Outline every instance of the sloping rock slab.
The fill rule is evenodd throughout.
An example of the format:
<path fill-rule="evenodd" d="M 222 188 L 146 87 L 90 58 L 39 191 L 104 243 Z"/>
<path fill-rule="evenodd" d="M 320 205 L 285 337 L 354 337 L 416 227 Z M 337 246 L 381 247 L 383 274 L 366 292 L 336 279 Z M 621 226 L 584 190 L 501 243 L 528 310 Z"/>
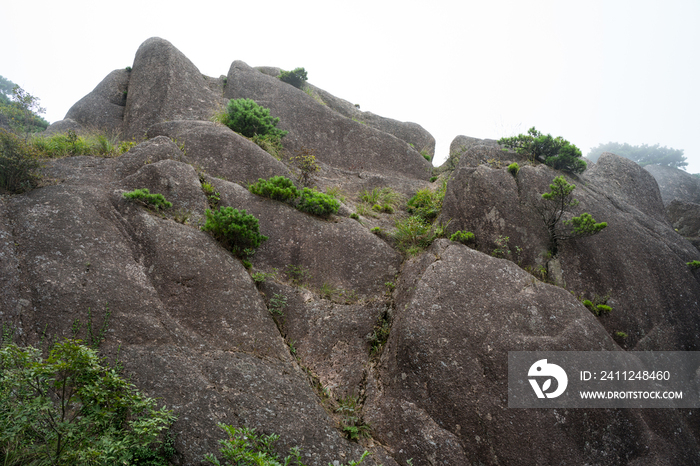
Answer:
<path fill-rule="evenodd" d="M 129 151 L 117 158 L 117 164 L 116 168 L 117 174 L 121 177 L 126 177 L 134 174 L 145 165 L 163 160 L 174 160 L 188 162 L 180 148 L 169 138 L 164 136 L 159 136 L 149 140 L 145 141 L 130 149 Z"/>
<path fill-rule="evenodd" d="M 675 199 L 668 204 L 667 211 L 669 219 L 674 229 L 681 235 L 685 237 L 700 237 L 700 205 L 694 203 L 682 201 Z"/>
<path fill-rule="evenodd" d="M 699 461 L 697 443 L 675 411 L 651 412 L 643 410 L 520 410 L 507 408 L 507 351 L 550 350 L 620 350 L 590 312 L 565 290 L 539 282 L 509 261 L 494 258 L 446 240 L 437 240 L 424 255 L 410 261 L 403 270 L 396 292 L 397 310 L 388 343 L 382 355 L 378 378 L 369 384 L 364 416 L 374 429 L 375 436 L 391 450 L 399 463 L 413 457 L 414 465 L 453 464 L 689 464 Z"/>
<path fill-rule="evenodd" d="M 284 305 L 275 316 L 281 331 L 286 340 L 293 343 L 296 353 L 302 364 L 310 369 L 318 378 L 325 389 L 336 398 L 344 398 L 350 396 L 359 396 L 366 376 L 370 353 L 368 338 L 372 333 L 379 318 L 386 310 L 385 304 L 379 301 L 374 301 L 367 303 L 348 304 L 320 298 L 307 290 L 290 286 L 275 282 L 266 282 L 260 288 L 266 296 L 266 301 L 284 296 L 286 300 Z M 341 294 L 341 290 L 334 290 L 335 298 L 352 298 Z"/>
<path fill-rule="evenodd" d="M 130 78 L 130 72 L 124 69 L 113 71 L 100 82 L 95 89 L 72 106 L 66 114 L 65 119 L 71 119 L 86 128 L 95 128 L 113 134 L 121 133 L 127 97 L 127 91 Z"/>
<path fill-rule="evenodd" d="M 171 120 L 208 120 L 223 103 L 221 97 L 211 90 L 207 81 L 193 63 L 168 41 L 156 37 L 146 40 L 137 51 L 130 76 L 124 119 L 125 138 L 140 137 L 154 124 Z"/>
<path fill-rule="evenodd" d="M 431 164 L 422 157 L 418 151 L 402 140 L 366 125 L 351 120 L 320 104 L 301 90 L 263 73 L 239 61 L 234 61 L 229 71 L 225 95 L 226 99 L 248 98 L 271 110 L 271 116 L 281 118 L 277 128 L 290 131 L 283 141 L 286 149 L 293 155 L 294 151 L 304 148 L 311 149 L 318 160 L 332 166 L 347 169 L 360 169 L 382 173 L 389 172 L 423 180 L 430 178 Z"/>
<path fill-rule="evenodd" d="M 401 256 L 384 242 L 353 219 L 338 217 L 331 220 L 326 220 L 299 211 L 284 203 L 257 196 L 239 185 L 214 178 L 208 179 L 220 193 L 220 205 L 243 209 L 259 219 L 261 233 L 269 237 L 257 250 L 252 262 L 259 268 L 270 271 L 273 267 L 283 271 L 290 265 L 307 269 L 312 276 L 305 282 L 319 289 L 325 284 L 363 295 L 379 294 L 383 292 L 385 282 L 393 280 L 401 264 Z"/>
<path fill-rule="evenodd" d="M 289 176 L 289 169 L 281 162 L 273 157 L 254 143 L 226 127 L 205 121 L 171 121 L 152 126 L 148 131 L 148 137 L 166 136 L 176 139 L 179 144 L 183 144 L 188 160 L 200 167 L 207 173 L 215 176 L 222 177 L 230 181 L 246 185 L 261 178 L 269 178 L 273 176 Z"/>
<path fill-rule="evenodd" d="M 654 176 L 658 184 L 664 204 L 667 205 L 674 199 L 700 204 L 700 179 L 699 179 L 680 169 L 665 166 L 655 165 L 648 165 L 643 168 Z"/>

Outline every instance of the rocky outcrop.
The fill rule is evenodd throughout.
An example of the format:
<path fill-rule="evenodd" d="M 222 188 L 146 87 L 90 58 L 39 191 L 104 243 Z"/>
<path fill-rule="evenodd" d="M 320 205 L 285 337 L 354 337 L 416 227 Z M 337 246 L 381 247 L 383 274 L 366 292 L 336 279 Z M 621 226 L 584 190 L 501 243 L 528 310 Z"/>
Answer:
<path fill-rule="evenodd" d="M 596 236 L 562 243 L 558 256 L 567 288 L 583 298 L 609 296 L 613 312 L 600 320 L 609 332 L 622 331 L 628 334 L 625 345 L 639 350 L 694 349 L 700 344 L 698 322 L 695 317 L 700 299 L 700 286 L 685 264 L 697 257 L 697 250 L 674 231 L 666 220 L 655 184 L 643 171 L 616 156 L 610 155 L 581 178 L 570 181 L 577 186 L 573 195 L 581 202 L 576 213 L 588 212 L 598 221 L 606 221 L 609 226 Z M 442 213 L 443 223 L 451 220 L 448 231 L 465 230 L 475 232 L 477 249 L 490 254 L 496 249 L 499 238 L 509 237 L 507 257 L 534 272 L 545 266 L 548 260 L 548 233 L 533 206 L 541 200 L 541 194 L 548 191 L 553 178 L 561 174 L 543 165 L 522 167 L 515 178 L 506 169 L 494 170 L 485 166 L 469 167 L 465 159 L 460 165 L 449 182 Z"/>
<path fill-rule="evenodd" d="M 93 91 L 84 97 L 71 107 L 66 115 L 65 119 L 71 119 L 86 128 L 105 131 L 112 134 L 121 134 L 123 121 L 131 72 L 124 69 L 112 71 Z"/>
<path fill-rule="evenodd" d="M 311 149 L 318 160 L 331 166 L 350 170 L 369 171 L 381 173 L 390 171 L 405 177 L 427 180 L 430 176 L 431 164 L 417 150 L 398 138 L 342 116 L 316 101 L 303 91 L 259 71 L 240 61 L 234 61 L 227 76 L 226 98 L 249 98 L 270 109 L 272 116 L 280 118 L 279 128 L 290 132 L 284 139 L 285 148 L 292 154 L 303 148 Z"/>
<path fill-rule="evenodd" d="M 682 201 L 675 199 L 669 203 L 667 209 L 668 217 L 674 229 L 681 235 L 688 238 L 700 238 L 700 205 L 694 203 Z"/>
<path fill-rule="evenodd" d="M 494 258 L 447 240 L 439 240 L 423 255 L 406 263 L 395 293 L 397 311 L 390 338 L 382 357 L 377 376 L 368 387 L 365 417 L 375 428 L 380 441 L 388 446 L 400 463 L 412 458 L 415 464 L 552 464 L 564 461 L 568 464 L 690 464 L 698 461 L 696 441 L 677 412 L 652 413 L 628 410 L 516 410 L 507 408 L 507 373 L 508 351 L 551 350 L 619 350 L 616 344 L 597 322 L 595 317 L 566 290 L 540 282 L 509 261 Z M 637 443 L 640 438 L 659 439 L 652 443 Z M 673 438 L 675 429 L 685 433 Z"/>
<path fill-rule="evenodd" d="M 135 385 L 176 412 L 176 465 L 199 465 L 205 453 L 218 451 L 219 422 L 280 434 L 279 452 L 298 445 L 308 466 L 357 460 L 365 449 L 374 452 L 367 465 L 495 464 L 697 464 L 699 430 L 695 410 L 515 410 L 507 407 L 507 352 L 515 350 L 697 350 L 700 346 L 700 284 L 686 264 L 700 255 L 680 234 L 697 234 L 695 204 L 670 203 L 673 225 L 666 219 L 664 185 L 627 160 L 606 153 L 581 176 L 566 175 L 504 151 L 493 141 L 457 136 L 441 179 L 449 178 L 439 220 L 451 234 L 459 229 L 477 234 L 473 249 L 441 238 L 416 258 L 403 257 L 394 247 L 395 221 L 408 215 L 404 202 L 419 189 L 429 188 L 430 165 L 418 152 L 429 135 L 416 125 L 371 116 L 311 85 L 311 95 L 277 80 L 277 68 L 254 69 L 235 61 L 226 77 L 206 78 L 169 42 L 150 38 L 138 51 L 132 72 L 116 71 L 70 111 L 77 121 L 65 120 L 54 130 L 84 129 L 92 120 L 111 130 L 146 140 L 116 158 L 70 157 L 46 161 L 42 187 L 15 197 L 0 196 L 0 320 L 16 328 L 15 339 L 23 343 L 73 336 L 75 320 L 107 329 L 101 351 L 111 362 L 117 357 Z M 347 197 L 339 215 L 323 219 L 299 211 L 291 205 L 251 194 L 245 186 L 258 178 L 295 174 L 286 157 L 303 148 L 313 150 L 321 167 L 312 183 L 322 189 L 334 188 Z M 562 243 L 552 258 L 547 231 L 534 208 L 556 175 L 567 176 L 580 203 L 575 214 L 586 212 L 609 225 L 597 236 Z M 250 97 L 269 109 L 289 133 L 283 140 L 288 153 L 279 161 L 245 138 L 207 119 L 224 98 Z M 250 258 L 252 269 L 200 229 L 208 209 L 218 205 L 242 209 L 258 218 L 261 233 L 269 237 Z M 404 198 L 395 212 L 349 218 L 362 190 L 389 187 Z M 156 213 L 122 196 L 137 187 L 165 195 L 174 207 Z M 350 398 L 356 402 L 351 412 L 372 436 L 351 443 L 345 434 L 339 402 Z M 609 315 L 595 316 L 578 301 L 604 297 L 613 309 Z M 126 85 L 126 107 L 113 102 Z M 515 176 L 505 169 L 514 160 L 522 166 Z M 217 195 L 204 194 L 201 181 L 211 183 Z M 693 194 L 690 184 L 681 193 Z"/>
<path fill-rule="evenodd" d="M 149 138 L 160 136 L 166 136 L 181 143 L 189 160 L 206 173 L 245 185 L 254 182 L 259 178 L 269 178 L 273 176 L 290 176 L 290 170 L 282 163 L 245 137 L 241 136 L 224 126 L 204 121 L 196 121 L 181 120 L 161 123 L 151 126 L 147 134 Z"/>
<path fill-rule="evenodd" d="M 124 134 L 127 139 L 134 137 L 141 138 L 152 124 L 170 120 L 209 120 L 215 112 L 223 103 L 222 98 L 211 90 L 206 80 L 193 63 L 171 44 L 161 38 L 151 38 L 142 44 L 137 51 L 130 77 L 124 117 Z"/>
<path fill-rule="evenodd" d="M 665 166 L 655 165 L 648 165 L 643 168 L 653 175 L 658 184 L 664 204 L 667 205 L 674 199 L 695 203 L 700 203 L 700 179 L 697 178 L 680 169 Z"/>
<path fill-rule="evenodd" d="M 484 163 L 488 163 L 491 160 L 504 164 L 506 160 L 515 161 L 520 161 L 524 158 L 512 152 L 505 153 L 500 152 L 500 147 L 495 140 L 487 139 L 481 139 L 460 135 L 451 142 L 449 155 L 445 162 L 439 167 L 435 169 L 435 173 L 441 173 L 453 171 L 464 157 L 470 160 L 466 163 L 470 166 L 477 166 Z"/>

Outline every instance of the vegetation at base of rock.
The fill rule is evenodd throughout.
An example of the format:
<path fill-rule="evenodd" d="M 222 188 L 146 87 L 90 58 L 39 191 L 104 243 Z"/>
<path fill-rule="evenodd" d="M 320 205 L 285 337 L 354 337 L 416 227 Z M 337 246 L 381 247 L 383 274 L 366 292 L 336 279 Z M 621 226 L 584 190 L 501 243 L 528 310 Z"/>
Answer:
<path fill-rule="evenodd" d="M 166 200 L 162 194 L 157 193 L 151 194 L 148 189 L 145 188 L 141 189 L 136 189 L 133 191 L 124 193 L 123 197 L 134 201 L 138 201 L 147 206 L 152 207 L 156 210 L 164 209 L 172 207 L 172 203 Z"/>
<path fill-rule="evenodd" d="M 519 164 L 516 162 L 514 162 L 508 166 L 507 169 L 509 173 L 515 177 L 516 177 L 520 169 Z"/>
<path fill-rule="evenodd" d="M 338 399 L 335 412 L 341 415 L 341 428 L 349 440 L 357 441 L 362 437 L 370 438 L 371 434 L 371 427 L 363 421 L 361 414 L 361 408 L 358 397 L 354 395 L 350 395 L 346 397 Z"/>
<path fill-rule="evenodd" d="M 269 302 L 268 307 L 269 312 L 274 315 L 283 316 L 283 310 L 287 305 L 287 300 L 286 296 L 279 294 L 275 293 Z"/>
<path fill-rule="evenodd" d="M 275 127 L 279 122 L 279 118 L 271 117 L 269 109 L 261 106 L 251 99 L 232 99 L 228 102 L 225 113 L 221 116 L 220 121 L 237 133 L 252 139 L 255 135 L 282 138 L 288 133 Z"/>
<path fill-rule="evenodd" d="M 384 347 L 389 338 L 391 327 L 391 317 L 388 309 L 385 309 L 380 315 L 373 329 L 372 333 L 367 336 L 367 341 L 370 346 L 370 355 L 373 356 L 379 354 Z M 396 286 L 391 282 L 387 282 L 387 287 L 390 294 Z"/>
<path fill-rule="evenodd" d="M 217 466 L 305 466 L 301 457 L 301 449 L 293 446 L 286 457 L 280 458 L 273 445 L 281 438 L 278 434 L 259 434 L 253 429 L 245 427 L 240 428 L 218 422 L 218 426 L 226 432 L 228 438 L 219 441 L 221 460 L 211 453 L 205 455 L 204 462 Z M 359 461 L 349 461 L 348 466 L 359 466 L 369 454 L 366 450 Z"/>
<path fill-rule="evenodd" d="M 119 142 L 115 137 L 111 137 L 96 131 L 84 136 L 77 135 L 73 130 L 69 130 L 66 134 L 56 134 L 49 136 L 36 135 L 28 141 L 43 157 L 50 158 L 56 158 L 72 156 L 85 156 L 114 157 L 123 154 L 133 147 L 137 143 L 133 141 L 125 141 Z"/>
<path fill-rule="evenodd" d="M 277 78 L 284 82 L 292 85 L 297 88 L 301 89 L 304 84 L 307 80 L 307 74 L 306 70 L 302 67 L 298 67 L 291 71 L 281 71 Z"/>
<path fill-rule="evenodd" d="M 471 232 L 465 232 L 458 230 L 450 236 L 450 241 L 458 242 L 466 245 L 475 241 L 475 235 Z"/>
<path fill-rule="evenodd" d="M 694 261 L 687 262 L 687 264 L 691 269 L 695 270 L 700 268 L 700 261 L 696 260 L 692 260 Z"/>
<path fill-rule="evenodd" d="M 389 187 L 379 188 L 378 187 L 371 190 L 363 190 L 358 197 L 362 205 L 357 207 L 359 211 L 367 212 L 369 210 L 376 212 L 393 213 L 400 203 L 402 199 L 402 196 Z"/>
<path fill-rule="evenodd" d="M 352 213 L 348 216 L 352 219 L 359 221 L 360 219 L 359 215 L 356 213 Z"/>
<path fill-rule="evenodd" d="M 396 221 L 395 225 L 396 230 L 393 234 L 394 239 L 396 240 L 398 249 L 412 256 L 426 248 L 433 242 L 434 236 L 431 232 L 431 226 L 425 222 L 423 218 L 419 216 L 412 216 L 405 219 Z"/>
<path fill-rule="evenodd" d="M 285 273 L 294 286 L 301 286 L 312 278 L 312 276 L 309 269 L 303 266 L 299 266 L 290 264 L 285 267 Z"/>
<path fill-rule="evenodd" d="M 291 180 L 283 176 L 273 176 L 267 180 L 259 178 L 257 182 L 250 185 L 249 189 L 253 194 L 284 202 L 289 202 L 295 199 L 299 196 L 299 191 Z"/>
<path fill-rule="evenodd" d="M 0 350 L 0 462 L 4 465 L 45 464 L 58 465 L 91 464 L 147 464 L 155 466 L 165 466 L 174 452 L 171 441 L 165 436 L 176 417 L 164 407 L 158 409 L 156 401 L 143 395 L 121 377 L 116 369 L 108 366 L 95 350 L 82 345 L 80 340 L 66 340 L 51 347 L 47 358 L 43 360 L 40 349 L 6 344 Z"/>
<path fill-rule="evenodd" d="M 12 133 L 0 128 L 0 188 L 16 194 L 28 191 L 36 187 L 41 179 L 39 171 L 42 165 L 38 157 L 36 150 L 23 139 Z"/>
<path fill-rule="evenodd" d="M 616 331 L 614 334 L 614 336 L 618 338 L 623 339 L 628 337 L 628 334 L 622 331 Z"/>
<path fill-rule="evenodd" d="M 595 295 L 592 300 L 584 299 L 581 300 L 581 303 L 593 313 L 594 315 L 599 316 L 606 314 L 608 314 L 612 311 L 612 307 L 606 304 L 610 297 L 608 293 L 607 295 L 601 296 Z"/>
<path fill-rule="evenodd" d="M 502 146 L 513 149 L 519 154 L 527 157 L 531 160 L 541 162 L 555 169 L 567 171 L 573 173 L 581 173 L 586 170 L 587 165 L 585 161 L 581 159 L 582 153 L 577 147 L 561 137 L 554 138 L 549 134 L 545 135 L 538 131 L 533 127 L 528 130 L 528 134 L 521 134 L 514 137 L 502 138 L 497 142 Z"/>
<path fill-rule="evenodd" d="M 250 255 L 250 251 L 253 251 L 269 238 L 261 234 L 260 232 L 258 219 L 244 210 L 240 210 L 230 207 L 219 207 L 218 210 L 206 209 L 206 221 L 201 230 L 210 232 L 214 238 L 221 242 L 225 247 L 233 252 L 236 256 L 241 257 Z"/>
<path fill-rule="evenodd" d="M 416 192 L 416 194 L 407 201 L 407 209 L 410 214 L 420 217 L 426 222 L 431 222 L 435 220 L 441 211 L 442 207 L 442 202 L 444 198 L 445 190 L 441 188 L 435 191 L 428 189 L 422 189 Z"/>
<path fill-rule="evenodd" d="M 295 151 L 295 156 L 290 157 L 290 161 L 299 171 L 298 181 L 304 186 L 310 186 L 314 176 L 320 169 L 313 150 L 303 147 Z"/>
<path fill-rule="evenodd" d="M 206 181 L 201 181 L 202 190 L 207 198 L 209 204 L 212 209 L 217 207 L 220 201 L 220 194 L 213 185 Z"/>
<path fill-rule="evenodd" d="M 254 143 L 274 157 L 278 160 L 282 161 L 283 144 L 282 146 L 281 137 L 274 135 L 256 135 L 251 138 Z"/>
<path fill-rule="evenodd" d="M 328 217 L 333 214 L 337 213 L 341 203 L 336 199 L 326 194 L 307 188 L 303 188 L 298 202 L 296 208 L 301 211 L 322 217 Z"/>
<path fill-rule="evenodd" d="M 562 220 L 565 214 L 571 212 L 580 202 L 574 198 L 572 193 L 576 186 L 568 183 L 562 175 L 555 177 L 550 185 L 550 192 L 541 194 L 542 202 L 534 206 L 542 220 L 549 234 L 550 248 L 552 254 L 556 255 L 560 241 L 595 235 L 608 226 L 606 222 L 596 223 L 595 219 L 588 213 L 584 213 L 577 217 L 573 217 L 568 220 Z"/>
<path fill-rule="evenodd" d="M 688 165 L 683 149 L 675 149 L 657 144 L 650 146 L 646 144 L 635 146 L 625 143 L 609 142 L 604 144 L 602 143 L 590 150 L 586 157 L 595 162 L 599 158 L 602 153 L 607 152 L 629 159 L 637 163 L 641 166 L 650 165 L 660 165 L 683 169 Z"/>
<path fill-rule="evenodd" d="M 39 105 L 40 99 L 31 95 L 18 85 L 1 76 L 0 77 L 0 128 L 8 129 L 17 134 L 24 134 L 40 132 L 46 129 L 50 124 L 38 114 L 44 114 L 46 110 Z"/>

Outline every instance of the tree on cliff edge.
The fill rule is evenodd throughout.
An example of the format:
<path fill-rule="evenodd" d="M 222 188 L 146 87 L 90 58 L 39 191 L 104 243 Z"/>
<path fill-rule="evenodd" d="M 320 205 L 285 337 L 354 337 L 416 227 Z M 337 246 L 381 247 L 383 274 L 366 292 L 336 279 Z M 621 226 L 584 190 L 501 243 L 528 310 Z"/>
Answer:
<path fill-rule="evenodd" d="M 658 144 L 651 146 L 644 144 L 640 146 L 633 146 L 626 143 L 622 144 L 615 142 L 609 142 L 605 144 L 600 144 L 596 147 L 591 149 L 586 157 L 595 162 L 603 152 L 610 152 L 619 156 L 627 158 L 637 163 L 641 166 L 650 165 L 661 165 L 683 169 L 688 165 L 683 149 L 675 149 L 664 146 L 662 147 Z"/>

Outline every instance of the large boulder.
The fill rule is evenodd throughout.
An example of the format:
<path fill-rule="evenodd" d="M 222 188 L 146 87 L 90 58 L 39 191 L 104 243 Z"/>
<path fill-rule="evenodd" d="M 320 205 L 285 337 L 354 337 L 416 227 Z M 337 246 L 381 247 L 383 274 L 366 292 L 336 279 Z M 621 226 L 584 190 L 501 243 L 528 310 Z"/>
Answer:
<path fill-rule="evenodd" d="M 205 121 L 196 121 L 181 120 L 166 122 L 154 125 L 149 129 L 147 134 L 149 138 L 161 136 L 167 136 L 181 143 L 188 160 L 207 173 L 215 176 L 222 177 L 230 181 L 246 185 L 260 178 L 269 178 L 273 176 L 289 176 L 289 169 L 281 162 L 266 152 L 248 139 L 232 131 L 228 127 Z"/>
<path fill-rule="evenodd" d="M 664 204 L 667 205 L 674 199 L 695 203 L 700 203 L 700 179 L 699 179 L 684 171 L 679 169 L 666 166 L 656 165 L 648 165 L 643 168 L 654 176 L 658 184 Z"/>
<path fill-rule="evenodd" d="M 144 42 L 137 51 L 130 76 L 125 110 L 123 131 L 126 138 L 141 138 L 151 125 L 170 120 L 208 120 L 223 103 L 221 95 L 211 90 L 208 82 L 195 65 L 168 41 L 153 37 Z"/>
<path fill-rule="evenodd" d="M 609 226 L 593 237 L 561 242 L 555 262 L 550 261 L 548 233 L 534 206 L 542 201 L 541 194 L 549 191 L 549 185 L 555 177 L 562 174 L 544 165 L 523 166 L 515 178 L 505 169 L 493 169 L 483 165 L 476 168 L 460 165 L 449 182 L 442 213 L 443 224 L 450 220 L 449 231 L 462 230 L 472 231 L 476 236 L 476 248 L 490 255 L 498 246 L 497 242 L 509 237 L 507 257 L 536 274 L 547 267 L 553 280 L 556 266 L 561 266 L 561 284 L 584 299 L 607 298 L 614 312 L 601 318 L 601 322 L 611 334 L 621 330 L 628 335 L 624 343 L 626 347 L 641 350 L 693 350 L 700 347 L 700 323 L 695 317 L 700 310 L 700 285 L 685 263 L 697 258 L 697 250 L 673 230 L 664 215 L 656 186 L 642 171 L 616 156 L 609 156 L 614 158 L 578 178 L 569 180 L 577 186 L 573 193 L 580 202 L 574 214 L 589 212 L 598 222 L 605 221 Z"/>
<path fill-rule="evenodd" d="M 483 163 L 487 163 L 490 160 L 495 160 L 501 163 L 505 163 L 505 160 L 515 160 L 519 161 L 523 158 L 512 152 L 505 154 L 499 153 L 500 147 L 495 140 L 487 139 L 482 139 L 459 135 L 453 139 L 450 145 L 449 156 L 441 166 L 435 169 L 435 173 L 440 173 L 452 171 L 459 166 L 460 162 L 463 158 L 469 159 L 468 166 L 476 166 Z"/>
<path fill-rule="evenodd" d="M 284 139 L 285 148 L 292 154 L 303 148 L 311 150 L 319 161 L 338 168 L 373 171 L 381 173 L 390 172 L 407 177 L 425 180 L 430 177 L 431 164 L 417 150 L 398 138 L 345 117 L 317 102 L 303 91 L 259 71 L 240 61 L 234 61 L 229 70 L 225 95 L 226 99 L 248 98 L 271 110 L 271 115 L 280 118 L 279 128 L 290 132 Z"/>
<path fill-rule="evenodd" d="M 412 458 L 415 465 L 500 464 L 693 464 L 699 460 L 697 441 L 676 411 L 655 412 L 627 410 L 520 410 L 508 408 L 507 377 L 508 351 L 614 351 L 620 349 L 591 313 L 566 290 L 540 282 L 509 261 L 494 258 L 447 240 L 437 240 L 425 254 L 406 263 L 395 293 L 397 311 L 389 339 L 376 374 L 367 384 L 367 399 L 363 413 L 374 429 L 375 437 L 392 451 L 400 463 Z"/>
<path fill-rule="evenodd" d="M 86 128 L 99 130 L 114 134 L 121 133 L 127 98 L 127 93 L 131 73 L 125 69 L 111 71 L 97 87 L 71 107 L 64 118 L 71 119 Z"/>

